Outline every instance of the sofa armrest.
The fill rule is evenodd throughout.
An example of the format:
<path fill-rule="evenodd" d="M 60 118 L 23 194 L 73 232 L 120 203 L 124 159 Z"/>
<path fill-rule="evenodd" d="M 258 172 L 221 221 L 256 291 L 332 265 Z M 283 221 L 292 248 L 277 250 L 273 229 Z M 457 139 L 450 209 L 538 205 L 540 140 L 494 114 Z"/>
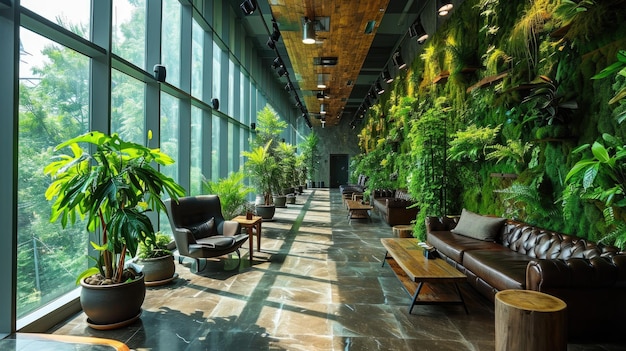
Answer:
<path fill-rule="evenodd" d="M 434 231 L 449 231 L 455 228 L 459 218 L 458 216 L 447 216 L 441 217 L 431 216 L 427 216 L 425 219 L 426 229 L 427 233 Z"/>
<path fill-rule="evenodd" d="M 626 256 L 619 255 L 612 258 L 596 257 L 592 259 L 576 258 L 565 260 L 554 259 L 540 260 L 534 260 L 528 263 L 526 271 L 526 289 L 538 291 L 544 291 L 555 288 L 577 288 L 586 287 L 595 288 L 608 287 L 618 285 L 624 285 L 626 282 Z"/>
<path fill-rule="evenodd" d="M 241 229 L 241 227 L 239 223 L 235 221 L 225 220 L 223 223 L 223 235 L 226 236 L 233 236 L 240 233 Z"/>

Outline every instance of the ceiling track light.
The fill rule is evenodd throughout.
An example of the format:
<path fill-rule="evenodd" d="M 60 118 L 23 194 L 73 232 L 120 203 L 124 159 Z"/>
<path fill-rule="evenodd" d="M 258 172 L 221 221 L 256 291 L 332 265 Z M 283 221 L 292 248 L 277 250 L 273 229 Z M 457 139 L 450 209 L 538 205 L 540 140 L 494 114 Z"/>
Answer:
<path fill-rule="evenodd" d="M 402 58 L 400 51 L 400 49 L 398 49 L 393 55 L 393 60 L 396 67 L 398 67 L 398 69 L 402 69 L 406 68 L 407 65 L 406 64 Z"/>
<path fill-rule="evenodd" d="M 253 14 L 256 9 L 257 9 L 256 2 L 255 0 L 245 0 L 240 4 L 240 8 L 241 8 L 243 14 L 247 16 Z"/>
<path fill-rule="evenodd" d="M 278 73 L 279 77 L 287 76 L 289 75 L 285 67 L 284 66 L 280 66 L 277 70 L 277 75 Z"/>
<path fill-rule="evenodd" d="M 268 43 L 266 43 L 269 48 L 273 50 L 274 50 L 276 46 L 275 45 L 275 41 L 270 37 L 267 42 Z"/>
<path fill-rule="evenodd" d="M 381 82 L 376 82 L 375 86 L 374 87 L 375 92 L 379 95 L 383 94 L 385 91 L 382 87 L 380 83 Z"/>
<path fill-rule="evenodd" d="M 285 91 L 290 91 L 294 90 L 294 87 L 290 80 L 285 86 L 285 88 L 284 86 Z"/>
<path fill-rule="evenodd" d="M 327 87 L 324 80 L 324 74 L 321 73 L 317 75 L 317 88 L 320 89 L 326 89 Z"/>
<path fill-rule="evenodd" d="M 325 115 L 327 112 L 325 106 L 326 105 L 322 103 L 321 105 L 320 103 L 320 113 L 321 115 Z"/>
<path fill-rule="evenodd" d="M 394 79 L 391 75 L 388 68 L 385 68 L 385 69 L 382 74 L 382 79 L 388 84 L 392 83 L 394 80 Z"/>
<path fill-rule="evenodd" d="M 272 19 L 272 23 L 273 31 L 271 35 L 271 39 L 275 42 L 277 42 L 279 39 L 281 35 L 280 31 L 279 31 L 277 23 L 275 19 Z"/>
<path fill-rule="evenodd" d="M 418 44 L 422 45 L 429 37 L 428 33 L 425 30 L 423 26 L 419 20 L 418 20 L 409 27 L 409 36 L 412 38 L 417 38 L 416 40 Z"/>
<path fill-rule="evenodd" d="M 443 17 L 448 15 L 453 8 L 453 4 L 451 3 L 446 3 L 448 4 L 443 4 L 438 10 L 438 12 L 439 16 Z"/>
<path fill-rule="evenodd" d="M 307 17 L 304 18 L 303 27 L 303 37 L 302 41 L 303 43 L 308 45 L 313 44 L 315 44 L 316 40 L 315 39 L 315 26 L 313 22 Z"/>
<path fill-rule="evenodd" d="M 318 93 L 316 95 L 317 99 L 320 100 L 324 100 L 325 96 L 323 91 L 318 91 Z"/>
<path fill-rule="evenodd" d="M 283 66 L 283 63 L 281 58 L 280 57 L 276 57 L 273 61 L 272 63 L 272 67 L 273 69 L 277 69 L 279 67 Z"/>

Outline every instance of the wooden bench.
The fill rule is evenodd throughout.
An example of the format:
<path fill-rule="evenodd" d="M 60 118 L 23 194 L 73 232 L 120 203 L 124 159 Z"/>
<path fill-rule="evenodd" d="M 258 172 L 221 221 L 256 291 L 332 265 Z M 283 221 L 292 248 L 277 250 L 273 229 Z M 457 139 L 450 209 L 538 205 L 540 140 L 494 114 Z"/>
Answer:
<path fill-rule="evenodd" d="M 425 257 L 423 248 L 418 245 L 418 240 L 414 238 L 382 238 L 381 241 L 386 250 L 382 266 L 387 262 L 412 298 L 411 304 L 409 308 L 409 315 L 415 305 L 446 304 L 455 304 L 462 305 L 468 314 L 468 310 L 458 284 L 466 281 L 467 277 L 440 258 L 430 259 Z"/>

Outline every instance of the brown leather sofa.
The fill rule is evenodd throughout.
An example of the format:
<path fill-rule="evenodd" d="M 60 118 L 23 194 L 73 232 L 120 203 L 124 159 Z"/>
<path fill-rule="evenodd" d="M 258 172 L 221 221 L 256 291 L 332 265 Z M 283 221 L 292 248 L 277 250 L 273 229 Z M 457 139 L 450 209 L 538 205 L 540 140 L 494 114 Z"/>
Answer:
<path fill-rule="evenodd" d="M 372 194 L 372 205 L 377 212 L 379 213 L 382 219 L 391 226 L 403 224 L 411 224 L 411 221 L 414 221 L 419 211 L 419 207 L 407 208 L 415 203 L 410 197 L 406 191 L 402 190 L 374 190 Z"/>
<path fill-rule="evenodd" d="M 626 313 L 626 254 L 611 246 L 603 246 L 578 237 L 543 229 L 513 220 L 506 220 L 496 234 L 495 241 L 484 241 L 451 232 L 460 219 L 456 217 L 426 217 L 427 241 L 436 248 L 441 257 L 467 275 L 469 283 L 493 301 L 496 292 L 506 289 L 525 289 L 543 292 L 560 298 L 566 302 L 568 317 L 568 333 L 570 339 L 597 340 L 621 337 Z"/>

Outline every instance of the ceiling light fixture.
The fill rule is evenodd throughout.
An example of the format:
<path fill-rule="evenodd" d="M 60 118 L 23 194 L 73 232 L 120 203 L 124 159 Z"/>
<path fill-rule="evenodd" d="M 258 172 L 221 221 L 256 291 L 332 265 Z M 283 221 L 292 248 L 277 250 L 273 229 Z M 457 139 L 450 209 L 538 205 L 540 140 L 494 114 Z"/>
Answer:
<path fill-rule="evenodd" d="M 428 34 L 423 27 L 423 26 L 419 20 L 412 24 L 409 28 L 409 36 L 412 38 L 416 38 L 417 43 L 421 45 L 422 44 L 427 40 L 429 36 Z"/>
<path fill-rule="evenodd" d="M 325 104 L 321 103 L 323 104 L 320 104 L 320 113 L 321 115 L 325 115 L 326 113 L 326 111 Z"/>
<path fill-rule="evenodd" d="M 398 48 L 398 49 L 393 55 L 393 59 L 395 66 L 396 66 L 400 69 L 402 69 L 406 68 L 406 64 L 403 60 L 400 52 L 400 48 Z"/>
<path fill-rule="evenodd" d="M 382 87 L 380 83 L 380 82 L 377 81 L 374 87 L 375 92 L 379 95 L 383 94 L 385 91 Z"/>
<path fill-rule="evenodd" d="M 323 92 L 324 91 L 318 91 L 318 93 L 316 95 L 317 99 L 320 100 L 324 100 L 325 96 Z"/>
<path fill-rule="evenodd" d="M 255 0 L 244 0 L 240 5 L 241 11 L 242 9 L 243 14 L 247 16 L 253 14 L 257 7 L 256 4 Z"/>
<path fill-rule="evenodd" d="M 317 88 L 320 89 L 326 89 L 327 87 L 324 80 L 324 75 L 320 73 L 321 74 L 318 74 L 317 84 Z"/>
<path fill-rule="evenodd" d="M 276 57 L 273 61 L 272 63 L 272 67 L 273 69 L 277 69 L 278 67 L 283 66 L 283 63 L 281 58 L 280 57 Z"/>
<path fill-rule="evenodd" d="M 305 44 L 315 44 L 316 40 L 315 39 L 315 27 L 313 22 L 307 17 L 304 18 L 303 27 L 303 37 L 302 42 Z"/>
<path fill-rule="evenodd" d="M 285 67 L 284 66 L 280 66 L 277 70 L 279 77 L 282 77 L 286 75 L 288 76 L 289 75 Z"/>
<path fill-rule="evenodd" d="M 274 18 L 273 20 L 272 18 L 272 23 L 273 31 L 271 35 L 272 40 L 275 42 L 277 42 L 281 35 L 280 31 L 279 31 L 277 23 Z"/>
<path fill-rule="evenodd" d="M 382 74 L 382 79 L 388 84 L 393 82 L 394 80 L 394 79 L 391 75 L 388 68 L 385 68 L 385 69 Z"/>
<path fill-rule="evenodd" d="M 452 3 L 448 3 L 441 6 L 438 11 L 439 16 L 443 17 L 448 15 L 451 10 L 453 9 L 453 5 Z"/>
<path fill-rule="evenodd" d="M 266 43 L 269 48 L 273 50 L 275 49 L 275 44 L 274 40 L 270 37 L 267 42 L 268 43 Z"/>

